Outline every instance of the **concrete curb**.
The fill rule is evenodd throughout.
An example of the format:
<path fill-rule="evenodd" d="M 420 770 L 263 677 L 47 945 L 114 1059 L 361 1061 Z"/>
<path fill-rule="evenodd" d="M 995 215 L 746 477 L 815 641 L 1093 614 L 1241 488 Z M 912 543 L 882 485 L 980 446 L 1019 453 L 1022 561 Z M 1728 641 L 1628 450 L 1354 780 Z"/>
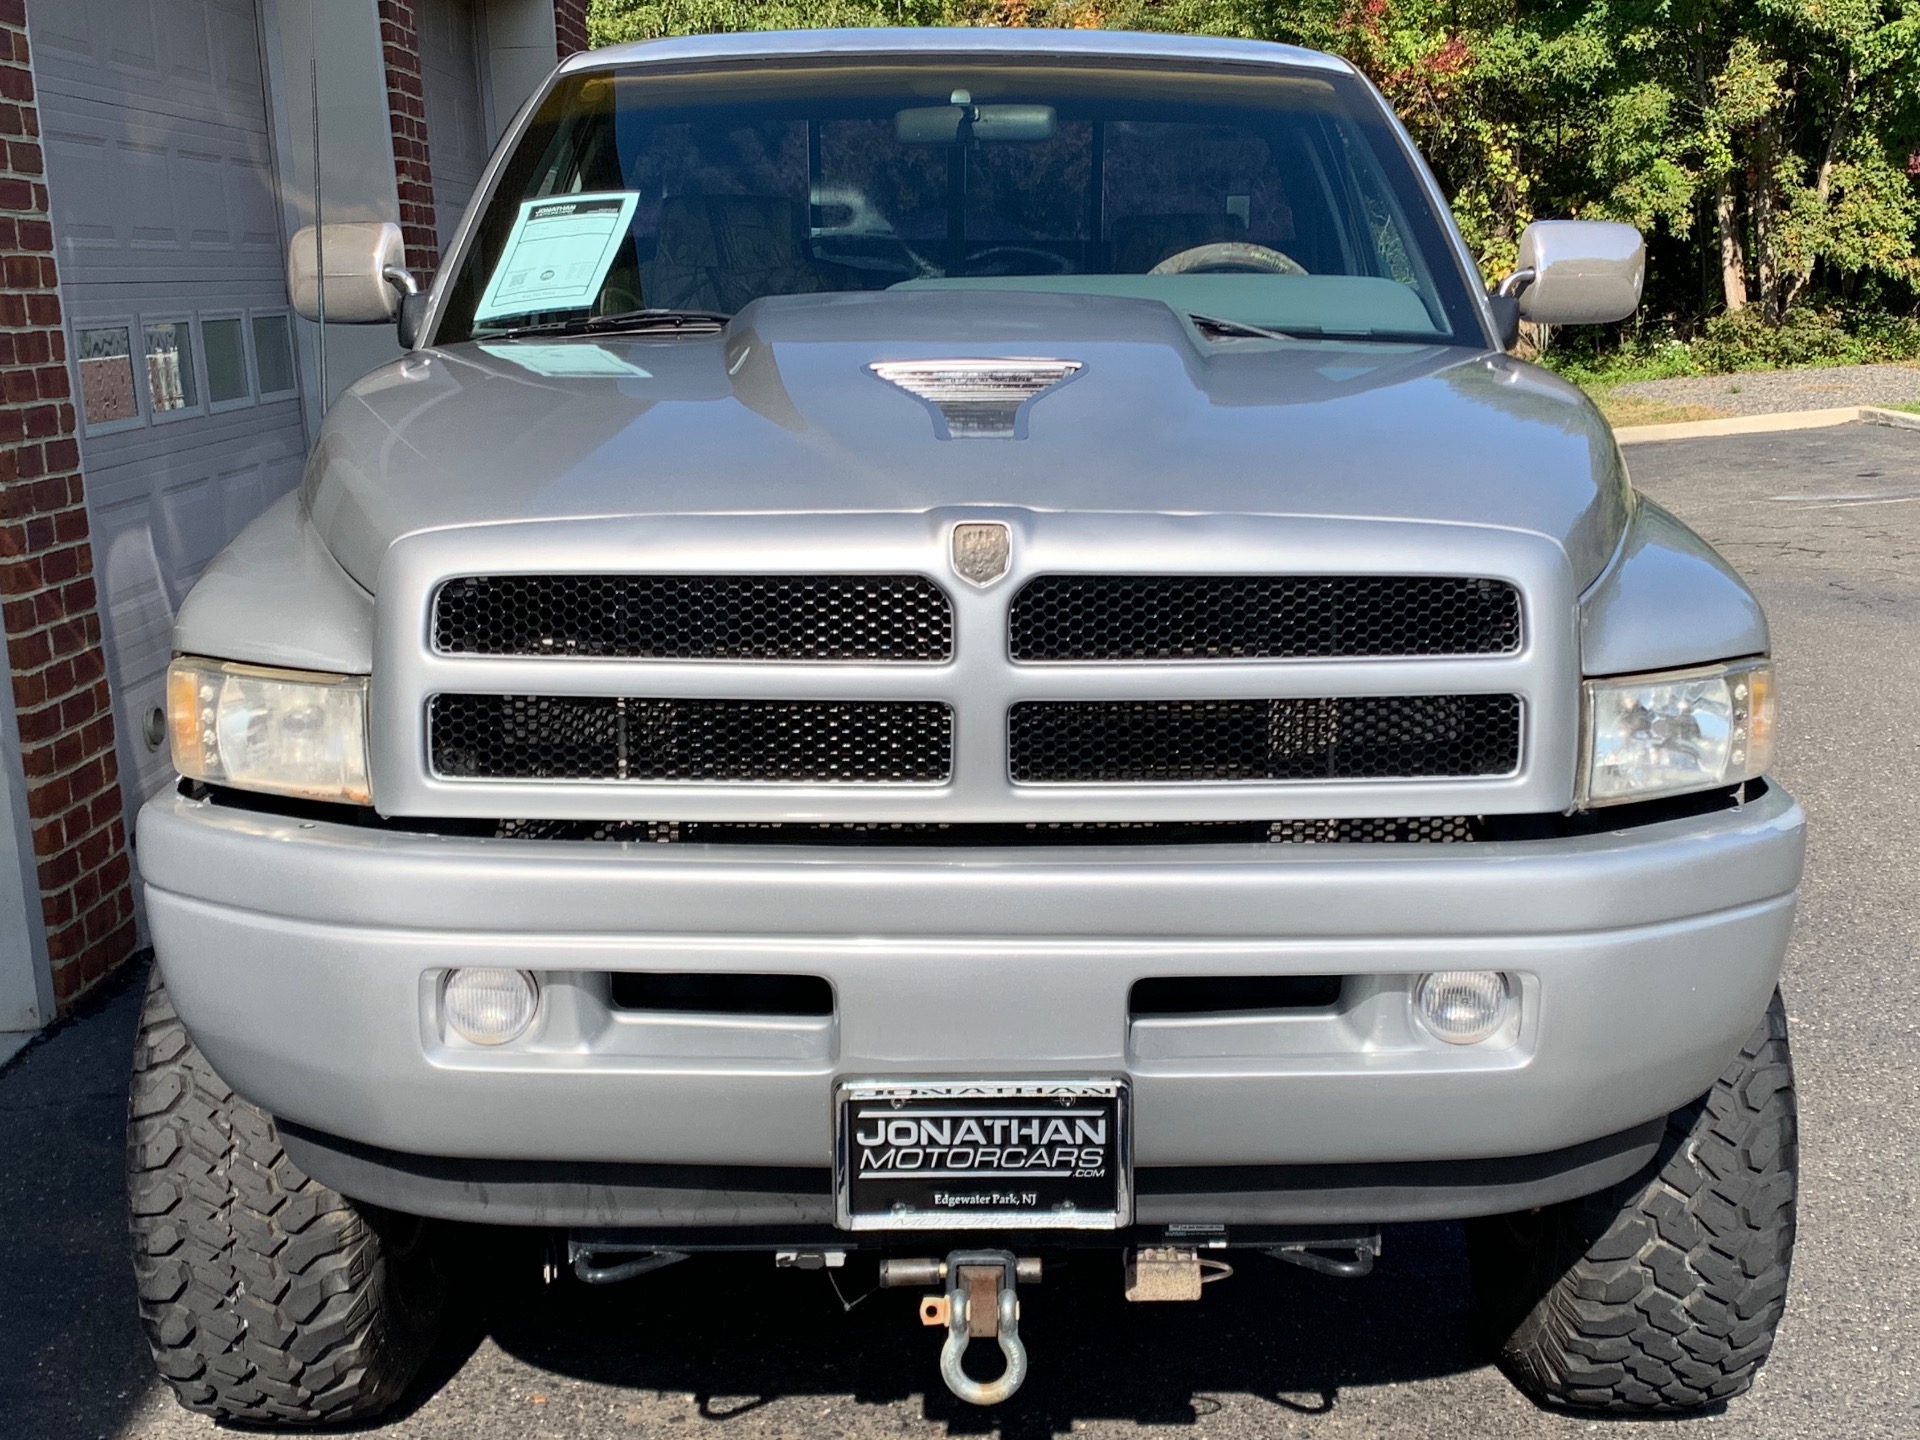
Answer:
<path fill-rule="evenodd" d="M 1640 443 L 1790 431 L 1832 427 L 1852 423 L 1872 423 L 1897 428 L 1920 429 L 1920 415 L 1873 406 L 1848 406 L 1801 411 L 1732 417 L 1723 419 L 1623 427 L 1615 430 L 1616 441 L 1623 446 Z"/>

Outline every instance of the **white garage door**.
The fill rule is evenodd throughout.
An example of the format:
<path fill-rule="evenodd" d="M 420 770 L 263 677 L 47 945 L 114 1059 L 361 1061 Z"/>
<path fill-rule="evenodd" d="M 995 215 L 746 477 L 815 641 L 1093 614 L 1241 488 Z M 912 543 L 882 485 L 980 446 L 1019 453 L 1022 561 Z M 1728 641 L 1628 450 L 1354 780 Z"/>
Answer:
<path fill-rule="evenodd" d="M 163 746 L 145 743 L 145 718 L 162 700 L 173 613 L 199 572 L 240 528 L 299 481 L 306 446 L 283 272 L 283 242 L 272 174 L 265 89 L 253 0 L 33 0 L 29 11 L 59 264 L 83 426 L 81 444 L 128 813 L 172 774 Z"/>
<path fill-rule="evenodd" d="M 475 7 L 467 0 L 422 0 L 416 8 L 430 149 L 430 159 L 439 247 L 444 256 L 480 178 L 489 153 L 480 70 L 480 50 Z"/>

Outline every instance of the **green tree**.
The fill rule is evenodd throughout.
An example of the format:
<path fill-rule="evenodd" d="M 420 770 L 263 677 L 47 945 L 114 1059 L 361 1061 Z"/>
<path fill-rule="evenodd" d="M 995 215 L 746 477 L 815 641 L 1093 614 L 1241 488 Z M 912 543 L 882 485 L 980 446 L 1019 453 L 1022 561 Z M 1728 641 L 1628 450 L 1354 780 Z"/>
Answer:
<path fill-rule="evenodd" d="M 1650 234 L 1649 309 L 1685 327 L 1710 313 L 1755 307 L 1773 321 L 1800 307 L 1840 303 L 1911 307 L 1920 293 L 1920 197 L 1907 158 L 1920 149 L 1920 0 L 764 0 L 592 0 L 590 23 L 595 44 L 681 33 L 835 25 L 942 24 L 1096 26 L 1278 40 L 1342 54 L 1380 86 L 1441 178 L 1464 234 L 1490 280 L 1511 266 L 1520 229 L 1536 216 L 1624 218 Z"/>

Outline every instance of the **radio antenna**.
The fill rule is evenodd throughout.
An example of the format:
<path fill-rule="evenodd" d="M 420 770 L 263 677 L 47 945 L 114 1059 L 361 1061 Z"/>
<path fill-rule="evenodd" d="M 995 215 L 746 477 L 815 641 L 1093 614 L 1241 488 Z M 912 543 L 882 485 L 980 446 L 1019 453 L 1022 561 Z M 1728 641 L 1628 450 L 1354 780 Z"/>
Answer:
<path fill-rule="evenodd" d="M 310 77 L 312 113 L 314 231 L 316 280 L 317 284 L 318 370 L 320 412 L 323 417 L 329 405 L 327 366 L 326 296 L 322 204 L 322 172 L 321 125 L 318 78 L 317 17 L 319 2 L 315 0 L 310 9 Z"/>

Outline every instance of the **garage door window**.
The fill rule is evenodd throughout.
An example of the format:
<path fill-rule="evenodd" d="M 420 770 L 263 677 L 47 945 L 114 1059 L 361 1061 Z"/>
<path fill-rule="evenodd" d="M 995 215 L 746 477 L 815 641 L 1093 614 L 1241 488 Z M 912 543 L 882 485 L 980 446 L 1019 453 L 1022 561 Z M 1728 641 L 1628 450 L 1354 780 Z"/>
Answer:
<path fill-rule="evenodd" d="M 255 313 L 251 316 L 251 325 L 259 392 L 262 399 L 278 399 L 294 394 L 297 390 L 288 315 L 284 313 Z"/>
<path fill-rule="evenodd" d="M 202 319 L 202 332 L 206 355 L 208 401 L 211 408 L 216 410 L 251 403 L 252 395 L 249 379 L 242 319 L 236 316 Z"/>
<path fill-rule="evenodd" d="M 77 330 L 76 340 L 82 409 L 87 430 L 93 433 L 128 428 L 142 423 L 135 389 L 130 326 L 125 324 L 88 326 Z"/>
<path fill-rule="evenodd" d="M 150 411 L 156 420 L 199 410 L 199 390 L 194 360 L 194 351 L 191 322 L 185 319 L 149 321 L 144 324 L 145 361 Z"/>

